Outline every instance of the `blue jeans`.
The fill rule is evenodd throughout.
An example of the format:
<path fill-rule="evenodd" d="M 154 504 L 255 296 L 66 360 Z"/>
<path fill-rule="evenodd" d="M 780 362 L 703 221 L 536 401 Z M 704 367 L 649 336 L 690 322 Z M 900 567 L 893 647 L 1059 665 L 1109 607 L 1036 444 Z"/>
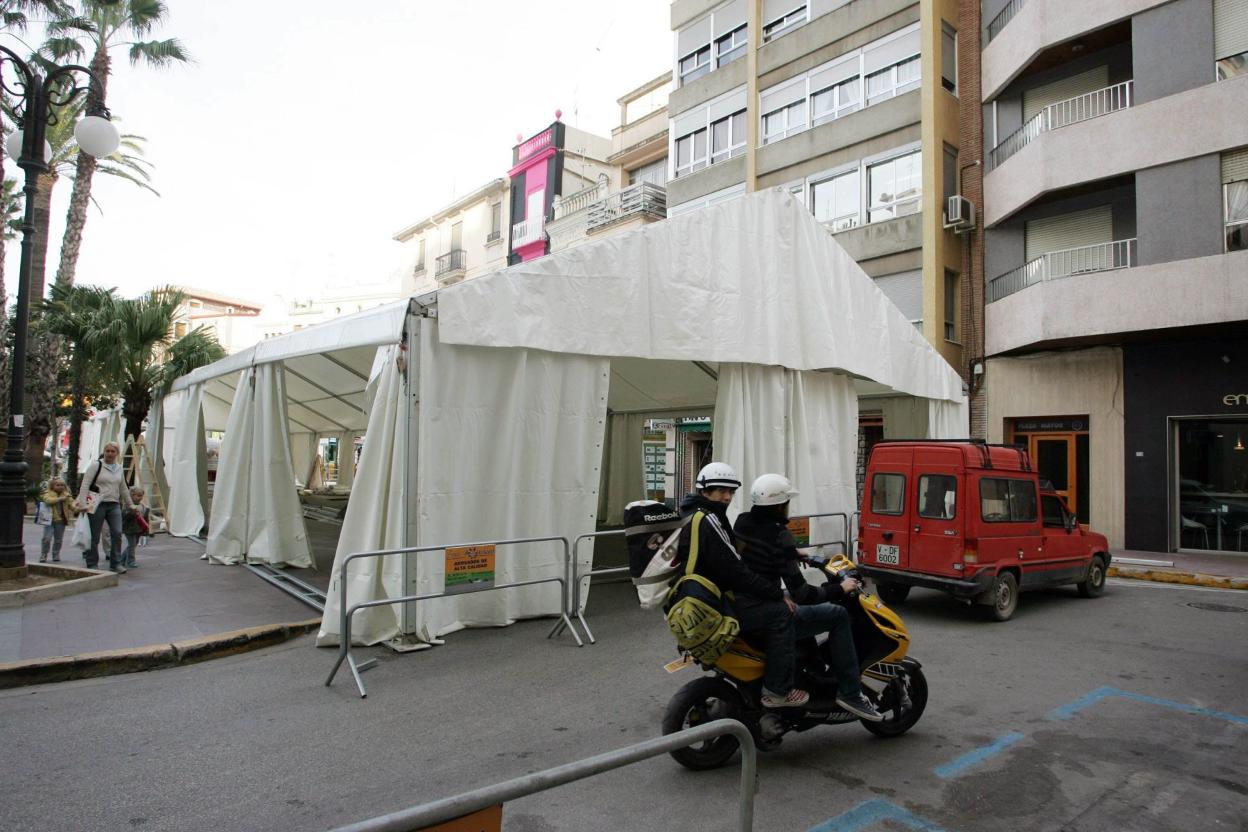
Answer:
<path fill-rule="evenodd" d="M 84 553 L 87 568 L 96 568 L 99 563 L 99 543 L 103 525 L 107 521 L 109 528 L 111 548 L 108 556 L 109 568 L 116 568 L 119 564 L 122 551 L 122 512 L 119 502 L 105 502 L 99 504 L 94 513 L 89 515 L 91 538 L 90 546 Z"/>
<path fill-rule="evenodd" d="M 54 522 L 44 527 L 41 543 L 41 561 L 47 558 L 50 552 L 53 560 L 59 560 L 63 542 L 63 538 L 66 527 L 65 523 Z"/>
<path fill-rule="evenodd" d="M 135 553 L 141 533 L 125 533 L 126 546 L 122 558 L 124 564 L 128 566 L 132 566 L 136 564 L 135 557 Z"/>
<path fill-rule="evenodd" d="M 828 645 L 833 662 L 833 671 L 837 684 L 839 696 L 853 696 L 861 691 L 858 657 L 854 646 L 849 613 L 844 607 L 830 602 L 826 603 L 799 606 L 797 610 L 795 630 L 797 638 L 813 637 L 825 631 L 829 634 Z"/>
<path fill-rule="evenodd" d="M 763 686 L 769 692 L 782 696 L 787 695 L 794 687 L 796 653 L 795 653 L 794 617 L 783 602 L 773 602 L 738 596 L 735 610 L 742 632 L 755 632 L 764 637 L 764 651 L 766 655 Z"/>

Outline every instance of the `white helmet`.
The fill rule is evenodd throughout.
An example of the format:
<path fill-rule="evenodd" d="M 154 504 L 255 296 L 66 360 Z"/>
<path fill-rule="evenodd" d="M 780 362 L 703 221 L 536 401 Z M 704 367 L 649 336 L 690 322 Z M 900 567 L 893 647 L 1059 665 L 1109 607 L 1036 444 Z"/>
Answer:
<path fill-rule="evenodd" d="M 722 462 L 710 462 L 699 471 L 695 484 L 696 489 L 700 491 L 718 487 L 736 489 L 740 488 L 741 484 L 740 477 L 730 465 Z"/>
<path fill-rule="evenodd" d="M 754 505 L 765 506 L 781 505 L 790 501 L 791 498 L 799 493 L 792 485 L 787 478 L 778 474 L 770 473 L 759 476 L 753 483 L 751 487 L 751 500 Z"/>

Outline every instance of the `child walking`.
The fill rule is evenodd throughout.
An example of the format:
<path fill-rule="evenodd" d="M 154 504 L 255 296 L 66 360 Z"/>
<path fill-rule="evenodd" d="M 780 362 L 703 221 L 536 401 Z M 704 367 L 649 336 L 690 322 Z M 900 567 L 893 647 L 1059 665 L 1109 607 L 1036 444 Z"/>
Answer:
<path fill-rule="evenodd" d="M 126 545 L 123 555 L 123 565 L 129 569 L 137 568 L 136 551 L 140 538 L 147 534 L 150 529 L 150 509 L 143 502 L 145 495 L 144 489 L 138 487 L 130 488 L 130 495 L 133 505 L 123 511 L 123 529 Z"/>
<path fill-rule="evenodd" d="M 67 488 L 65 481 L 58 476 L 50 481 L 48 490 L 41 495 L 41 502 L 47 507 L 51 520 L 49 524 L 45 525 L 41 542 L 41 551 L 40 562 L 47 562 L 50 553 L 52 562 L 60 562 L 60 554 L 66 527 L 72 525 L 77 516 L 77 504 Z"/>

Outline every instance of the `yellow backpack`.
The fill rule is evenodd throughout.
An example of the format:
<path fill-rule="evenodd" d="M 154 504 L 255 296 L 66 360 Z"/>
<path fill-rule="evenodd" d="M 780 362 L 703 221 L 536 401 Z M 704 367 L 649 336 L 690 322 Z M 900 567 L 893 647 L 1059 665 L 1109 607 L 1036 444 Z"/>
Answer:
<path fill-rule="evenodd" d="M 740 633 L 740 623 L 733 614 L 727 598 L 711 580 L 694 572 L 698 556 L 700 528 L 705 516 L 700 510 L 692 518 L 689 552 L 684 574 L 675 583 L 667 594 L 666 619 L 680 649 L 705 666 L 714 665 Z"/>

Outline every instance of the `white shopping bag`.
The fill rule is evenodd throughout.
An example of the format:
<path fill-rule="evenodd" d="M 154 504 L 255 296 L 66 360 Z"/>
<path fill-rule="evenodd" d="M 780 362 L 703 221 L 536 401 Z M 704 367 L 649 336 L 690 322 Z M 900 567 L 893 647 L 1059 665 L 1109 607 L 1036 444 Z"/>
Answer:
<path fill-rule="evenodd" d="M 90 546 L 91 538 L 90 523 L 87 515 L 84 514 L 78 517 L 74 524 L 69 543 L 72 548 L 76 548 L 86 551 Z"/>

